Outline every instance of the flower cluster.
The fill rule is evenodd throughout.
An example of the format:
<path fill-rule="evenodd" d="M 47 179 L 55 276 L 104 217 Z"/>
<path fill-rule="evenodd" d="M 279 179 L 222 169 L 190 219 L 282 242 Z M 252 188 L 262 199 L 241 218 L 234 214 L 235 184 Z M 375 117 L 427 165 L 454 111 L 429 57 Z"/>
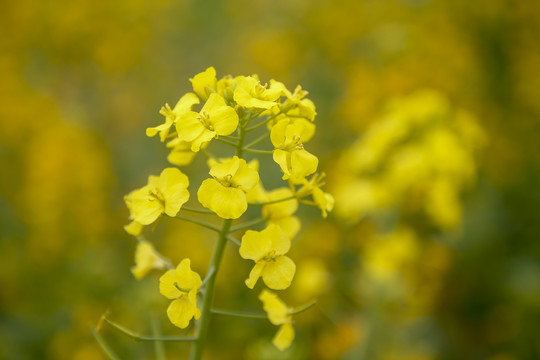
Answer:
<path fill-rule="evenodd" d="M 167 161 L 177 166 L 189 165 L 198 153 L 208 156 L 209 176 L 198 187 L 196 198 L 202 207 L 187 207 L 190 197 L 188 176 L 175 167 L 167 168 L 158 176 L 150 176 L 147 184 L 125 196 L 125 201 L 130 213 L 131 223 L 125 226 L 126 231 L 140 239 L 136 254 L 136 264 L 131 271 L 138 280 L 154 269 L 169 269 L 160 279 L 160 293 L 172 301 L 167 311 L 170 321 L 180 328 L 186 328 L 192 319 L 201 321 L 196 336 L 198 340 L 205 337 L 212 300 L 214 283 L 225 244 L 230 239 L 239 246 L 239 256 L 255 263 L 245 282 L 247 288 L 254 289 L 260 277 L 268 288 L 275 290 L 286 290 L 292 283 L 296 270 L 295 262 L 286 255 L 291 246 L 291 240 L 301 229 L 300 219 L 295 215 L 300 203 L 318 207 L 325 218 L 334 205 L 333 197 L 322 190 L 324 175 L 317 172 L 319 159 L 304 147 L 316 132 L 314 122 L 316 111 L 313 102 L 306 97 L 308 93 L 299 86 L 292 92 L 281 82 L 270 80 L 269 84 L 262 84 L 256 75 L 217 78 L 215 69 L 211 67 L 191 79 L 193 90 L 181 97 L 173 108 L 166 104 L 159 113 L 164 116 L 164 123 L 145 129 L 148 137 L 158 136 L 170 150 Z M 175 269 L 142 235 L 146 224 L 156 226 L 163 215 L 195 223 L 218 232 L 219 239 L 205 281 L 191 269 L 190 259 L 183 259 Z M 275 346 L 281 350 L 288 348 L 294 337 L 291 310 L 273 293 L 263 289 L 260 298 L 271 322 L 282 327 L 274 339 Z M 288 186 L 266 191 L 262 183 L 257 159 L 246 162 L 244 154 L 271 155 Z M 251 205 L 260 210 L 261 219 L 242 222 L 234 227 L 246 230 L 240 241 L 233 239 L 230 234 L 232 222 L 245 214 Z M 214 215 L 224 220 L 221 230 L 194 217 L 184 216 L 184 211 Z M 217 157 L 213 155 L 212 144 L 227 145 L 235 149 L 232 154 Z M 252 230 L 248 228 L 266 222 L 266 227 L 260 230 Z M 200 356 L 199 345 L 205 341 L 197 341 L 195 357 Z M 265 142 L 270 149 L 258 149 L 254 147 Z"/>

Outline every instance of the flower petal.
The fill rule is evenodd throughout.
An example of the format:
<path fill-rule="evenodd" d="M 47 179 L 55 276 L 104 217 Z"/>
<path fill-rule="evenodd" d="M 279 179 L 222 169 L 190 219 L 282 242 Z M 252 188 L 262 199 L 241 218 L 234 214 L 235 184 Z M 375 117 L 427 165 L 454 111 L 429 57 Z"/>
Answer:
<path fill-rule="evenodd" d="M 278 349 L 282 351 L 288 348 L 291 344 L 295 336 L 295 332 L 293 327 L 291 323 L 284 323 L 280 328 L 274 337 L 272 342 Z"/>
<path fill-rule="evenodd" d="M 263 280 L 266 285 L 271 289 L 277 290 L 281 290 L 285 289 L 289 287 L 291 283 L 295 273 L 296 267 L 294 263 L 291 259 L 286 256 L 280 256 L 275 259 L 275 262 L 267 262 L 262 273 Z"/>
<path fill-rule="evenodd" d="M 235 219 L 240 217 L 247 209 L 247 202 L 245 194 L 242 190 L 236 188 L 224 186 L 214 179 L 205 179 L 201 185 L 197 193 L 199 202 L 205 207 L 215 212 L 220 217 L 224 219 Z"/>
<path fill-rule="evenodd" d="M 245 283 L 248 288 L 253 289 L 254 287 L 265 267 L 265 263 L 256 263 L 254 267 L 252 269 L 249 275 L 248 279 L 245 280 Z"/>
<path fill-rule="evenodd" d="M 167 314 L 171 322 L 176 326 L 180 328 L 186 328 L 189 324 L 190 320 L 195 316 L 198 311 L 195 304 L 190 301 L 185 297 L 181 297 L 172 301 L 167 310 Z"/>

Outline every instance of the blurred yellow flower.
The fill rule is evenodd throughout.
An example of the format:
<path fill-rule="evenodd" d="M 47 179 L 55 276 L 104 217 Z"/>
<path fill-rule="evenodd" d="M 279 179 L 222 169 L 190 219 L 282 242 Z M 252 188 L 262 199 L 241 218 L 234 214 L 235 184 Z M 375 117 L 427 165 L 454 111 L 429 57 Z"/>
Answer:
<path fill-rule="evenodd" d="M 273 344 L 280 350 L 284 350 L 288 348 L 294 339 L 295 334 L 290 313 L 293 310 L 287 306 L 277 295 L 265 289 L 260 293 L 259 298 L 263 303 L 263 308 L 266 312 L 270 321 L 274 325 L 281 325 L 273 340 Z"/>
<path fill-rule="evenodd" d="M 298 200 L 294 198 L 292 199 L 272 204 L 264 205 L 262 209 L 262 216 L 267 219 L 267 225 L 275 224 L 281 228 L 291 240 L 297 234 L 301 226 L 300 220 L 294 214 L 298 208 Z M 293 196 L 292 191 L 288 188 L 279 188 L 266 193 L 267 201 L 273 201 L 288 198 Z"/>
<path fill-rule="evenodd" d="M 325 174 L 319 174 L 317 173 L 312 176 L 310 180 L 303 180 L 303 186 L 297 191 L 297 197 L 302 198 L 311 195 L 316 206 L 321 209 L 323 217 L 326 218 L 327 216 L 327 212 L 332 211 L 334 206 L 334 198 L 331 194 L 323 192 L 320 188 L 324 183 Z"/>
<path fill-rule="evenodd" d="M 198 191 L 198 201 L 205 207 L 213 211 L 220 217 L 226 219 L 235 219 L 240 217 L 247 209 L 247 205 L 246 192 L 254 187 L 259 181 L 259 176 L 257 171 L 247 165 L 245 160 L 235 156 L 231 159 L 227 159 L 220 163 L 216 163 L 211 167 L 210 174 L 214 178 L 204 180 L 201 185 Z"/>
<path fill-rule="evenodd" d="M 131 267 L 131 271 L 135 278 L 140 280 L 150 271 L 153 269 L 165 269 L 166 263 L 157 252 L 154 247 L 149 241 L 142 241 L 138 242 L 135 254 L 135 266 Z"/>
<path fill-rule="evenodd" d="M 198 319 L 201 314 L 200 310 L 196 307 L 197 294 L 202 283 L 200 276 L 190 268 L 190 259 L 184 259 L 179 264 L 176 269 L 167 271 L 160 279 L 160 293 L 167 298 L 173 300 L 167 309 L 167 313 L 170 320 L 174 325 L 180 328 L 186 328 L 192 318 Z"/>
<path fill-rule="evenodd" d="M 165 123 L 162 124 L 156 127 L 146 128 L 146 136 L 152 137 L 159 133 L 161 142 L 164 142 L 168 136 L 171 127 L 174 126 L 178 118 L 183 114 L 191 110 L 194 105 L 200 102 L 196 95 L 192 93 L 187 93 L 179 100 L 172 110 L 168 104 L 161 108 L 160 112 L 165 118 Z"/>
<path fill-rule="evenodd" d="M 232 107 L 228 106 L 222 96 L 212 92 L 209 96 L 207 101 L 199 113 L 191 111 L 182 114 L 176 121 L 176 128 L 180 139 L 187 142 L 191 142 L 191 150 L 196 152 L 200 150 L 201 145 L 207 143 L 212 139 L 221 135 L 228 135 L 232 133 L 236 130 L 238 123 L 238 116 L 236 112 Z"/>
<path fill-rule="evenodd" d="M 146 186 L 133 191 L 126 195 L 124 199 L 129 210 L 131 219 L 143 225 L 148 225 L 155 221 L 160 215 L 164 213 L 172 217 L 176 216 L 181 207 L 189 198 L 189 193 L 187 189 L 189 184 L 189 178 L 179 170 L 175 168 L 166 168 L 161 173 L 159 177 L 151 175 Z"/>
<path fill-rule="evenodd" d="M 255 261 L 255 265 L 251 271 L 248 278 L 245 282 L 250 289 L 254 287 L 260 276 L 269 288 L 277 290 L 285 289 L 289 287 L 295 274 L 296 267 L 293 261 L 285 255 L 289 250 L 291 243 L 286 234 L 276 225 L 269 225 L 266 229 L 260 232 L 249 230 L 244 234 L 239 251 L 242 258 Z"/>
<path fill-rule="evenodd" d="M 179 166 L 184 166 L 190 164 L 196 154 L 195 152 L 191 151 L 191 143 L 184 141 L 177 137 L 170 141 L 166 144 L 167 148 L 171 148 L 171 151 L 168 156 L 167 159 L 170 163 Z"/>

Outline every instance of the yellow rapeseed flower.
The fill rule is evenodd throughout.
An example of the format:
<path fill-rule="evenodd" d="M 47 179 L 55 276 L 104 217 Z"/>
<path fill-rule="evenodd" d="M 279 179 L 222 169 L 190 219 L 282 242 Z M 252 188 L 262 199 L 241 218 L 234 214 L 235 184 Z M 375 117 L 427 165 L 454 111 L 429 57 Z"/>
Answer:
<path fill-rule="evenodd" d="M 174 126 L 179 117 L 183 114 L 187 112 L 191 111 L 192 107 L 200 102 L 196 95 L 192 93 L 187 93 L 179 100 L 172 110 L 168 104 L 161 108 L 160 112 L 165 118 L 165 123 L 162 124 L 156 127 L 146 128 L 146 136 L 152 137 L 159 133 L 161 142 L 165 141 L 169 134 L 171 127 Z"/>
<path fill-rule="evenodd" d="M 161 258 L 151 243 L 147 241 L 140 241 L 137 245 L 135 256 L 135 266 L 131 267 L 131 271 L 135 278 L 139 280 L 143 278 L 147 273 L 153 269 L 164 269 L 166 265 L 165 261 Z"/>
<path fill-rule="evenodd" d="M 313 175 L 309 181 L 305 180 L 302 187 L 298 190 L 297 195 L 300 198 L 311 195 L 316 206 L 320 208 L 322 212 L 323 217 L 326 218 L 328 211 L 332 211 L 334 206 L 334 197 L 330 194 L 323 191 L 319 188 L 324 184 L 323 180 L 326 174 L 319 175 L 318 173 Z"/>
<path fill-rule="evenodd" d="M 302 182 L 305 177 L 316 172 L 318 165 L 318 158 L 304 149 L 303 142 L 309 140 L 313 134 L 314 130 L 314 126 L 306 120 L 292 122 L 287 118 L 278 122 L 271 130 L 271 141 L 274 146 L 273 157 L 274 161 L 280 166 L 284 174 L 283 179 L 290 179 L 294 182 Z"/>
<path fill-rule="evenodd" d="M 211 167 L 210 174 L 214 178 L 204 180 L 201 185 L 198 191 L 198 201 L 205 207 L 213 211 L 220 217 L 226 219 L 235 219 L 240 217 L 247 209 L 246 191 L 251 189 L 259 182 L 259 176 L 256 170 L 248 166 L 245 160 L 234 156 L 232 159 L 226 160 L 220 163 L 216 163 Z"/>
<path fill-rule="evenodd" d="M 175 168 L 166 168 L 161 173 L 159 177 L 155 176 L 150 176 L 147 185 L 139 189 L 133 191 L 126 195 L 124 199 L 130 211 L 130 218 L 136 222 L 145 225 L 153 223 L 160 215 L 164 213 L 172 217 L 176 216 L 181 207 L 189 198 L 189 193 L 187 189 L 189 184 L 188 177 L 179 170 Z"/>
<path fill-rule="evenodd" d="M 213 67 L 208 67 L 205 71 L 200 73 L 196 75 L 190 80 L 192 84 L 193 90 L 203 101 L 206 101 L 210 95 L 215 92 L 217 86 L 216 71 Z"/>
<path fill-rule="evenodd" d="M 242 238 L 242 242 L 239 251 L 242 258 L 252 260 L 256 263 L 251 271 L 248 278 L 245 283 L 252 290 L 261 275 L 264 282 L 269 288 L 277 290 L 285 289 L 289 287 L 295 274 L 296 267 L 293 261 L 285 255 L 289 250 L 291 243 L 286 234 L 276 225 L 269 225 L 266 229 L 260 232 L 248 230 Z"/>
<path fill-rule="evenodd" d="M 174 325 L 180 328 L 186 328 L 192 318 L 197 319 L 202 315 L 196 304 L 197 294 L 202 283 L 200 276 L 190 268 L 190 259 L 184 259 L 179 264 L 176 269 L 167 271 L 160 279 L 160 293 L 167 298 L 173 300 L 167 309 L 167 313 L 170 320 Z"/>
<path fill-rule="evenodd" d="M 234 99 L 238 105 L 251 109 L 260 110 L 266 110 L 276 106 L 282 92 L 280 87 L 273 86 L 271 85 L 268 89 L 266 84 L 262 86 L 260 82 L 257 78 L 250 76 L 239 76 L 235 78 L 237 85 L 234 91 Z"/>
<path fill-rule="evenodd" d="M 187 142 L 191 142 L 191 150 L 196 152 L 200 150 L 201 145 L 207 143 L 212 139 L 222 135 L 228 135 L 234 132 L 237 128 L 239 119 L 237 113 L 232 107 L 228 106 L 222 96 L 216 93 L 209 94 L 207 101 L 199 113 L 191 111 L 184 113 L 176 122 L 176 128 L 180 139 Z"/>
<path fill-rule="evenodd" d="M 294 339 L 295 333 L 292 324 L 292 317 L 289 315 L 292 310 L 275 294 L 265 289 L 260 293 L 259 298 L 263 303 L 263 308 L 266 312 L 270 321 L 274 325 L 281 325 L 273 339 L 273 343 L 278 349 L 283 351 L 288 348 Z"/>
<path fill-rule="evenodd" d="M 183 141 L 177 137 L 170 141 L 166 144 L 167 148 L 171 148 L 171 151 L 168 156 L 167 159 L 170 163 L 179 166 L 184 166 L 190 164 L 196 154 L 195 152 L 191 151 L 191 143 Z"/>

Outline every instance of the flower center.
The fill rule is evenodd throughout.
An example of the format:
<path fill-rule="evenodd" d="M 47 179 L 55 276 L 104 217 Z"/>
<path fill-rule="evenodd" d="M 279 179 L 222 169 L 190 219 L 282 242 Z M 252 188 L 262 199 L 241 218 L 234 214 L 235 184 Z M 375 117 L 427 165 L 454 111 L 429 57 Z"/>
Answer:
<path fill-rule="evenodd" d="M 225 177 L 221 178 L 216 178 L 216 179 L 219 183 L 225 187 L 236 187 L 232 180 L 233 176 L 231 174 L 227 174 Z"/>
<path fill-rule="evenodd" d="M 212 123 L 210 121 L 210 115 L 205 111 L 201 111 L 197 116 L 197 118 L 204 127 L 211 131 L 214 131 L 214 127 Z"/>
<path fill-rule="evenodd" d="M 277 251 L 273 250 L 269 252 L 260 260 L 262 260 L 268 262 L 275 262 L 277 257 L 276 252 Z"/>
<path fill-rule="evenodd" d="M 259 81 L 255 86 L 253 91 L 254 97 L 259 98 L 259 99 L 264 98 L 267 88 L 268 84 L 262 85 L 261 85 Z"/>

